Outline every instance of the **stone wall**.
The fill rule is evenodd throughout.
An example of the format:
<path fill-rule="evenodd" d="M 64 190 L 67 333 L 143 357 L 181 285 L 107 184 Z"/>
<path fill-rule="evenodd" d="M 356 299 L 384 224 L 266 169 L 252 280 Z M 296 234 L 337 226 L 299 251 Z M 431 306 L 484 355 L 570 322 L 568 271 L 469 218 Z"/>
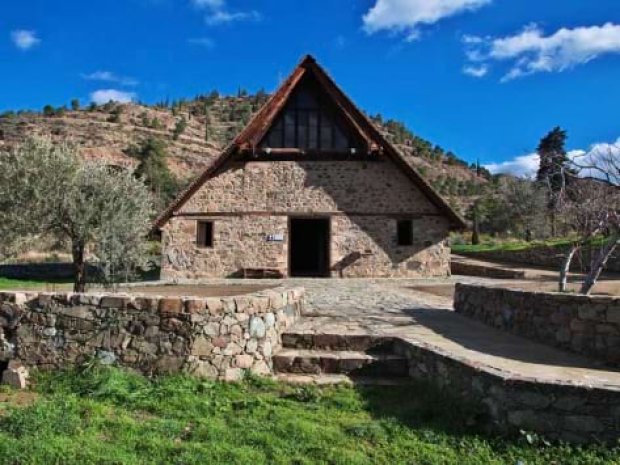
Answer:
<path fill-rule="evenodd" d="M 524 279 L 526 274 L 524 271 L 515 270 L 507 268 L 503 268 L 498 266 L 490 266 L 479 264 L 467 263 L 454 258 L 454 255 L 451 260 L 451 272 L 453 275 L 472 276 L 501 279 Z"/>
<path fill-rule="evenodd" d="M 456 360 L 441 352 L 401 340 L 397 344 L 396 350 L 409 359 L 409 373 L 412 378 L 435 383 L 442 388 L 447 389 L 469 402 L 480 404 L 489 420 L 489 430 L 513 433 L 521 431 L 536 432 L 547 438 L 579 443 L 604 442 L 615 445 L 620 437 L 620 392 L 613 389 L 603 389 L 586 386 L 558 384 L 522 378 L 486 367 L 470 364 L 463 360 Z"/>
<path fill-rule="evenodd" d="M 476 259 L 519 264 L 553 269 L 559 270 L 565 257 L 566 251 L 566 247 L 559 247 L 540 246 L 522 250 L 502 250 L 482 252 L 459 252 L 459 255 L 467 256 Z M 571 265 L 571 271 L 578 272 L 582 272 L 587 271 L 590 261 L 591 249 L 585 248 L 576 255 Z M 616 252 L 609 260 L 606 267 L 606 271 L 616 272 L 620 272 L 620 252 Z"/>
<path fill-rule="evenodd" d="M 163 279 L 218 277 L 234 276 L 243 268 L 277 268 L 288 275 L 288 222 L 290 217 L 321 217 L 331 219 L 330 269 L 333 276 L 354 277 L 420 277 L 449 275 L 449 248 L 445 245 L 449 227 L 448 221 L 422 193 L 397 167 L 387 161 L 365 162 L 288 162 L 253 162 L 232 165 L 208 181 L 163 228 L 163 248 L 162 275 Z M 214 247 L 202 248 L 196 246 L 196 225 L 198 220 L 214 221 Z M 397 222 L 400 218 L 414 221 L 414 245 L 405 247 L 397 246 Z M 283 239 L 276 242 L 267 241 L 268 235 L 276 235 Z"/>
<path fill-rule="evenodd" d="M 500 288 L 457 284 L 454 305 L 455 311 L 500 329 L 547 344 L 595 358 L 611 366 L 620 366 L 620 297 L 614 297 L 538 292 L 532 292 Z"/>
<path fill-rule="evenodd" d="M 91 357 L 97 357 L 104 363 L 115 363 L 148 374 L 186 372 L 202 377 L 231 380 L 239 379 L 245 370 L 258 374 L 267 374 L 272 372 L 271 354 L 281 346 L 281 333 L 295 321 L 300 314 L 304 295 L 303 289 L 276 288 L 247 295 L 221 298 L 161 297 L 141 295 L 48 293 L 33 294 L 8 292 L 0 293 L 0 360 L 18 360 L 27 367 L 50 369 L 78 364 Z"/>

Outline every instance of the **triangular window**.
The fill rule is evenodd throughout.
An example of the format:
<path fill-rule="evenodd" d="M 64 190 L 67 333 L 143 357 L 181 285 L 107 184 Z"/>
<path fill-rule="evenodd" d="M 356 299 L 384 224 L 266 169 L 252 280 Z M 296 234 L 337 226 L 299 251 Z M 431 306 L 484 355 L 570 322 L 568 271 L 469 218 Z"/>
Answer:
<path fill-rule="evenodd" d="M 318 86 L 311 80 L 306 77 L 292 93 L 288 101 L 259 146 L 263 149 L 271 148 L 278 149 L 298 149 L 308 151 L 337 152 L 349 152 L 362 146 L 359 140 L 355 140 L 350 131 L 339 116 L 337 111 L 330 98 L 319 90 Z"/>

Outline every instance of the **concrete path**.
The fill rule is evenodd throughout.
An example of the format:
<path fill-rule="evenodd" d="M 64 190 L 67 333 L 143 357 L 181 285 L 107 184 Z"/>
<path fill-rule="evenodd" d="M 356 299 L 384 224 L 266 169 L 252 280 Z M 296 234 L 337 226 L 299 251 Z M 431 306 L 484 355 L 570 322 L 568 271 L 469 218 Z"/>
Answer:
<path fill-rule="evenodd" d="M 470 365 L 492 372 L 519 379 L 526 379 L 558 384 L 600 387 L 620 391 L 620 373 L 601 366 L 594 361 L 505 333 L 471 320 L 452 311 L 452 300 L 420 291 L 422 287 L 446 284 L 448 280 L 401 280 L 355 279 L 339 280 L 295 279 L 289 280 L 292 284 L 305 286 L 307 293 L 307 304 L 302 320 L 287 332 L 299 334 L 355 334 L 399 337 L 413 344 L 429 348 Z M 480 278 L 450 278 L 454 281 L 485 282 Z"/>

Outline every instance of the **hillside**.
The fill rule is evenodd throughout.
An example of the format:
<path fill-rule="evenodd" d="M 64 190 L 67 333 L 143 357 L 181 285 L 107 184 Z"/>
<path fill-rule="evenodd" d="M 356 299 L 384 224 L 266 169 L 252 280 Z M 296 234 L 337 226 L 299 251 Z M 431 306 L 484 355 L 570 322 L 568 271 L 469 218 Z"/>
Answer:
<path fill-rule="evenodd" d="M 167 146 L 168 157 L 167 163 L 171 171 L 181 180 L 188 180 L 200 172 L 237 133 L 268 97 L 263 91 L 250 96 L 241 91 L 239 96 L 221 96 L 215 91 L 208 95 L 202 95 L 190 100 L 147 105 L 135 103 L 123 104 L 112 103 L 80 109 L 75 104 L 73 109 L 45 107 L 43 112 L 7 112 L 0 116 L 0 149 L 20 142 L 31 135 L 47 135 L 56 140 L 69 140 L 79 145 L 85 159 L 99 159 L 118 166 L 135 166 L 137 161 L 126 153 L 128 148 L 150 138 L 161 139 Z M 385 121 L 379 115 L 371 117 L 385 135 L 400 148 L 424 176 L 460 210 L 464 210 L 487 182 L 485 176 L 477 175 L 475 168 L 461 161 L 453 154 L 414 135 L 401 123 L 391 120 Z"/>

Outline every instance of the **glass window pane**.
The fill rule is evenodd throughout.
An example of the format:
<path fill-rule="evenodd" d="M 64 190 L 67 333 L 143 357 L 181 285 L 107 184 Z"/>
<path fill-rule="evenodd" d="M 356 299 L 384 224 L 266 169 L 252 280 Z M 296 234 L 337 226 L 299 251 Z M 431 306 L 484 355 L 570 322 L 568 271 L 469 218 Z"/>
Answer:
<path fill-rule="evenodd" d="M 334 147 L 336 150 L 343 151 L 349 149 L 349 144 L 348 139 L 337 125 L 334 128 L 334 134 L 335 138 L 334 143 Z"/>
<path fill-rule="evenodd" d="M 292 148 L 296 147 L 296 135 L 295 116 L 293 112 L 289 110 L 285 114 L 284 142 L 284 148 Z"/>
<path fill-rule="evenodd" d="M 298 147 L 301 149 L 306 149 L 308 145 L 308 112 L 299 110 L 298 113 L 298 130 L 297 134 L 298 140 Z"/>
<path fill-rule="evenodd" d="M 308 148 L 314 150 L 318 149 L 318 113 L 315 111 L 311 111 L 308 116 L 309 132 Z"/>
<path fill-rule="evenodd" d="M 300 89 L 297 93 L 295 100 L 298 109 L 318 109 L 318 103 L 313 94 L 309 90 L 305 89 Z"/>

